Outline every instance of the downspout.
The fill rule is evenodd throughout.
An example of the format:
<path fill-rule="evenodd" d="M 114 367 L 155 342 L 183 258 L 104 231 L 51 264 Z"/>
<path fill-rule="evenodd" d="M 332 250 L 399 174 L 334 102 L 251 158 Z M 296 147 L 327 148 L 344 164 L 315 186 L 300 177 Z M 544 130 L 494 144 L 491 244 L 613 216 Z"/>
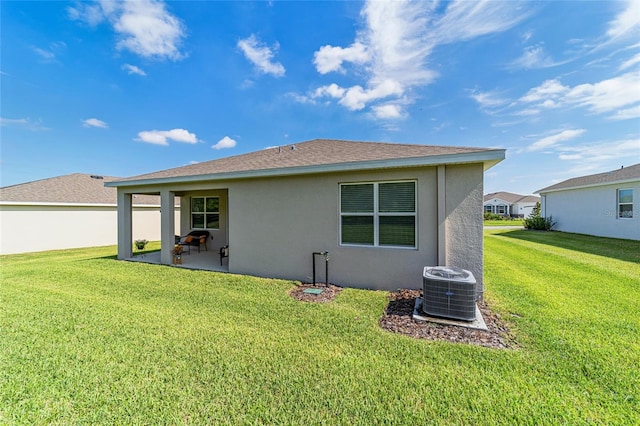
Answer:
<path fill-rule="evenodd" d="M 446 166 L 440 164 L 437 168 L 437 218 L 438 226 L 437 249 L 437 260 L 439 266 L 447 266 L 446 243 L 446 185 L 445 181 L 446 175 Z"/>

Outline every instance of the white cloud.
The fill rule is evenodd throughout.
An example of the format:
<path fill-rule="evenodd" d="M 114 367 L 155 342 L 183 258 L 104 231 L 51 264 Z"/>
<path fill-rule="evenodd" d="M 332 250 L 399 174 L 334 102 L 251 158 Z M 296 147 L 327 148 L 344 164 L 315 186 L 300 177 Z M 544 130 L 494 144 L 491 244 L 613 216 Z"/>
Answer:
<path fill-rule="evenodd" d="M 587 107 L 592 111 L 596 113 L 608 112 L 640 102 L 640 90 L 638 90 L 638 78 L 636 73 L 629 73 L 593 84 L 582 84 L 574 87 L 565 95 L 565 101 Z"/>
<path fill-rule="evenodd" d="M 504 106 L 510 102 L 509 100 L 501 96 L 498 92 L 492 91 L 483 92 L 476 88 L 468 91 L 469 93 L 469 97 L 479 104 L 483 110 L 488 110 L 498 108 Z"/>
<path fill-rule="evenodd" d="M 357 64 L 363 64 L 369 61 L 369 55 L 366 46 L 357 41 L 347 48 L 335 47 L 327 44 L 314 53 L 314 63 L 318 72 L 321 74 L 325 74 L 334 71 L 344 72 L 342 65 L 343 62 L 351 62 Z"/>
<path fill-rule="evenodd" d="M 637 106 L 633 107 L 616 111 L 614 115 L 607 117 L 608 119 L 615 120 L 623 120 L 636 118 L 640 118 L 640 105 L 635 105 Z"/>
<path fill-rule="evenodd" d="M 572 129 L 568 130 L 564 130 L 549 136 L 547 136 L 536 141 L 527 147 L 526 151 L 536 151 L 554 146 L 561 142 L 573 139 L 583 134 L 587 130 L 581 129 Z"/>
<path fill-rule="evenodd" d="M 639 53 L 634 56 L 621 64 L 619 68 L 620 70 L 624 70 L 631 67 L 636 64 L 640 63 L 640 53 Z"/>
<path fill-rule="evenodd" d="M 628 0 L 624 2 L 625 8 L 611 21 L 610 21 L 608 26 L 607 35 L 612 39 L 618 38 L 628 34 L 634 29 L 640 26 L 640 3 L 636 0 Z"/>
<path fill-rule="evenodd" d="M 251 62 L 262 72 L 266 74 L 270 74 L 276 77 L 281 77 L 285 75 L 285 69 L 283 65 L 278 62 L 271 62 L 274 56 L 279 47 L 278 43 L 272 49 L 262 43 L 253 33 L 250 37 L 238 41 L 237 45 L 242 51 L 247 59 Z"/>
<path fill-rule="evenodd" d="M 343 97 L 346 91 L 344 88 L 340 87 L 337 84 L 333 83 L 329 85 L 317 88 L 313 96 L 314 97 L 330 96 L 330 97 L 339 99 Z"/>
<path fill-rule="evenodd" d="M 21 119 L 10 119 L 2 117 L 0 117 L 0 125 L 5 126 L 10 126 L 15 125 L 22 126 L 26 126 L 29 122 L 28 120 L 23 118 Z"/>
<path fill-rule="evenodd" d="M 400 95 L 404 92 L 402 86 L 396 81 L 390 79 L 382 82 L 376 86 L 370 89 L 364 89 L 360 86 L 354 86 L 348 89 L 340 100 L 339 103 L 351 110 L 362 110 L 368 102 L 375 100 L 386 98 L 393 95 Z"/>
<path fill-rule="evenodd" d="M 554 61 L 546 52 L 542 44 L 525 47 L 523 54 L 517 59 L 511 62 L 510 67 L 513 68 L 532 69 L 547 68 L 559 65 L 563 63 Z"/>
<path fill-rule="evenodd" d="M 559 158 L 563 160 L 572 160 L 579 161 L 580 167 L 587 167 L 591 169 L 604 169 L 598 164 L 603 164 L 608 161 L 615 160 L 622 160 L 628 163 L 630 160 L 635 163 L 633 159 L 637 159 L 640 152 L 640 139 L 625 139 L 616 141 L 601 141 L 588 144 L 562 148 L 559 154 Z"/>
<path fill-rule="evenodd" d="M 94 118 L 90 118 L 83 121 L 83 126 L 86 127 L 109 128 L 108 127 L 107 123 L 101 120 Z"/>
<path fill-rule="evenodd" d="M 373 112 L 377 118 L 385 119 L 394 118 L 401 118 L 403 115 L 403 110 L 401 106 L 395 104 L 387 103 L 389 104 L 377 105 L 372 107 Z"/>
<path fill-rule="evenodd" d="M 547 80 L 537 87 L 530 89 L 524 97 L 520 98 L 520 102 L 534 102 L 543 100 L 547 100 L 550 98 L 555 98 L 567 92 L 569 89 L 568 87 L 564 86 L 556 79 L 552 80 Z"/>
<path fill-rule="evenodd" d="M 147 75 L 145 71 L 134 65 L 127 64 L 123 64 L 121 68 L 126 71 L 127 71 L 129 75 L 134 74 L 142 76 L 146 76 Z"/>
<path fill-rule="evenodd" d="M 133 140 L 160 145 L 169 145 L 168 141 L 171 140 L 178 142 L 193 144 L 198 142 L 196 135 L 184 129 L 174 129 L 166 131 L 156 130 L 138 132 L 138 138 Z"/>
<path fill-rule="evenodd" d="M 25 128 L 29 130 L 36 131 L 43 131 L 50 130 L 50 128 L 45 127 L 41 125 L 41 120 L 34 121 L 29 118 L 12 119 L 0 117 L 0 126 L 12 126 Z"/>
<path fill-rule="evenodd" d="M 528 16 L 520 2 L 470 1 L 459 0 L 442 4 L 435 2 L 384 1 L 368 0 L 361 10 L 363 28 L 357 32 L 354 42 L 347 47 L 323 46 L 314 53 L 314 62 L 319 73 L 324 74 L 333 71 L 348 73 L 342 66 L 346 61 L 354 64 L 354 75 L 364 81 L 345 89 L 340 97 L 335 96 L 338 92 L 322 93 L 339 99 L 340 104 L 352 110 L 360 110 L 383 99 L 396 98 L 406 104 L 415 102 L 410 93 L 413 88 L 430 84 L 436 79 L 438 74 L 429 64 L 429 58 L 434 48 L 443 44 L 465 41 L 479 36 L 504 31 Z M 399 118 L 401 114 L 392 114 L 390 108 L 377 108 L 374 117 Z"/>
<path fill-rule="evenodd" d="M 533 88 L 524 96 L 520 98 L 520 102 L 527 103 L 535 102 L 537 107 L 550 108 L 557 108 L 563 106 L 577 106 L 584 107 L 596 114 L 614 112 L 614 117 L 624 118 L 632 112 L 640 101 L 640 90 L 638 90 L 638 78 L 636 73 L 631 72 L 610 79 L 591 84 L 587 83 L 571 87 L 562 85 L 558 80 L 547 80 L 540 86 Z"/>
<path fill-rule="evenodd" d="M 46 60 L 51 60 L 55 59 L 55 53 L 54 53 L 50 51 L 46 50 L 33 46 L 32 45 L 31 49 L 43 59 Z"/>
<path fill-rule="evenodd" d="M 165 2 L 157 0 L 130 0 L 118 2 L 104 0 L 94 4 L 81 4 L 67 9 L 69 17 L 74 20 L 82 21 L 92 26 L 96 26 L 104 21 L 109 22 L 116 34 L 118 40 L 116 44 L 117 50 L 125 49 L 147 58 L 178 60 L 185 56 L 180 52 L 180 44 L 187 33 L 183 23 L 177 18 L 166 10 Z"/>
<path fill-rule="evenodd" d="M 234 148 L 237 144 L 236 140 L 233 139 L 227 136 L 225 136 L 212 146 L 213 149 L 219 149 Z"/>

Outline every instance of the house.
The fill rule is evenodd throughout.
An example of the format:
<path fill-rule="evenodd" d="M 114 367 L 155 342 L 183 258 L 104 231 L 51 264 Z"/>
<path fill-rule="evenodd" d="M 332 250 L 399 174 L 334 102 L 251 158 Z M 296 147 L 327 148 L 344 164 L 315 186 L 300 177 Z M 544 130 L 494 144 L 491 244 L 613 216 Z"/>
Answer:
<path fill-rule="evenodd" d="M 118 178 L 77 173 L 0 188 L 0 254 L 9 254 L 59 249 L 112 245 L 117 244 L 117 190 L 103 185 Z M 133 199 L 133 214 L 136 232 L 133 237 L 137 239 L 160 240 L 160 225 L 159 196 L 140 196 Z"/>
<path fill-rule="evenodd" d="M 161 263 L 171 264 L 174 241 L 173 210 L 164 208 L 178 196 L 181 201 L 180 224 L 185 233 L 192 229 L 207 229 L 213 239 L 209 244 L 214 250 L 229 244 L 228 272 L 311 282 L 314 254 L 328 252 L 329 282 L 343 286 L 380 289 L 420 288 L 423 268 L 428 265 L 447 265 L 465 268 L 474 272 L 481 296 L 483 271 L 483 224 L 481 209 L 484 171 L 504 159 L 505 150 L 316 139 L 133 177 L 105 183 L 118 189 L 118 258 L 129 259 L 132 255 L 132 224 L 130 220 L 132 200 L 136 194 L 160 195 L 162 210 L 162 238 Z"/>
<path fill-rule="evenodd" d="M 506 192 L 495 192 L 497 193 L 485 194 L 483 204 L 484 212 L 513 217 L 528 217 L 531 213 L 537 202 L 540 202 L 540 197 L 529 195 L 522 195 Z"/>
<path fill-rule="evenodd" d="M 607 172 L 569 179 L 536 191 L 541 195 L 541 214 L 546 217 L 552 216 L 555 223 L 554 230 L 607 237 L 640 240 L 640 163 L 635 165 Z"/>

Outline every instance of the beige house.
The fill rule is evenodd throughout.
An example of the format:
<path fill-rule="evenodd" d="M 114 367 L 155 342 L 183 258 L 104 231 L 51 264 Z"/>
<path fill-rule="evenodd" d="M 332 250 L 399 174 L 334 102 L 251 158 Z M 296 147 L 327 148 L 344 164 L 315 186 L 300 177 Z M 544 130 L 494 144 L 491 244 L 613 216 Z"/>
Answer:
<path fill-rule="evenodd" d="M 607 172 L 572 178 L 539 190 L 542 199 L 541 204 L 541 214 L 546 217 L 552 216 L 554 223 L 554 230 L 568 232 L 615 238 L 640 240 L 640 163 L 630 166 Z"/>
<path fill-rule="evenodd" d="M 180 225 L 184 235 L 192 229 L 206 229 L 211 233 L 210 251 L 229 244 L 228 272 L 311 282 L 314 253 L 329 252 L 329 282 L 343 286 L 380 289 L 420 288 L 423 268 L 428 265 L 458 266 L 472 271 L 482 292 L 483 253 L 482 208 L 484 171 L 504 159 L 505 150 L 474 148 L 346 141 L 319 139 L 210 161 L 106 183 L 106 187 L 116 187 L 118 192 L 118 258 L 132 258 L 132 203 L 136 195 L 159 195 L 161 199 L 162 246 L 160 263 L 171 264 L 175 230 L 173 209 L 164 207 L 173 205 L 175 196 L 181 199 Z"/>
<path fill-rule="evenodd" d="M 117 244 L 117 190 L 103 185 L 118 178 L 77 173 L 0 188 L 0 254 L 10 254 L 50 250 L 110 245 Z M 135 239 L 160 240 L 160 222 L 159 197 L 139 195 L 133 198 L 132 215 L 136 232 L 131 236 Z"/>

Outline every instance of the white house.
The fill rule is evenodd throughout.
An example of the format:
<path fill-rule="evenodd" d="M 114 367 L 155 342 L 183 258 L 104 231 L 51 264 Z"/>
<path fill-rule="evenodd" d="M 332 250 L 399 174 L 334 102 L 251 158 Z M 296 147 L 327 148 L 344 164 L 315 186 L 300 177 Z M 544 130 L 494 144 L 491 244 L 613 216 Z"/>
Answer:
<path fill-rule="evenodd" d="M 117 190 L 103 185 L 118 178 L 77 173 L 0 188 L 0 254 L 9 254 L 59 249 L 112 245 L 117 244 Z M 161 231 L 160 223 L 159 196 L 140 196 L 133 199 L 133 219 L 136 225 L 134 239 L 159 240 Z M 176 220 L 179 227 L 179 215 Z"/>
<path fill-rule="evenodd" d="M 541 214 L 546 217 L 552 216 L 556 224 L 553 230 L 616 238 L 640 240 L 640 163 L 635 165 L 603 173 L 573 178 L 536 191 L 541 195 Z"/>
<path fill-rule="evenodd" d="M 351 287 L 383 289 L 418 288 L 422 285 L 423 267 L 430 265 L 456 266 L 473 271 L 481 298 L 483 274 L 483 221 L 481 209 L 484 171 L 503 160 L 506 151 L 494 149 L 366 142 L 318 139 L 205 162 L 106 183 L 118 189 L 118 257 L 123 260 L 132 258 L 132 233 L 135 227 L 130 221 L 132 200 L 136 194 L 160 195 L 162 208 L 162 233 L 161 264 L 171 264 L 175 236 L 173 209 L 164 209 L 178 196 L 181 201 L 181 223 L 184 234 L 197 228 L 211 232 L 210 251 L 229 245 L 228 271 L 234 273 L 307 281 L 311 280 L 314 253 L 329 253 L 329 280 L 334 284 Z"/>
<path fill-rule="evenodd" d="M 529 195 L 522 195 L 506 192 L 496 192 L 496 193 L 485 194 L 483 204 L 484 212 L 498 214 L 503 216 L 520 217 L 528 217 L 531 213 L 537 202 L 540 202 L 540 197 Z"/>

